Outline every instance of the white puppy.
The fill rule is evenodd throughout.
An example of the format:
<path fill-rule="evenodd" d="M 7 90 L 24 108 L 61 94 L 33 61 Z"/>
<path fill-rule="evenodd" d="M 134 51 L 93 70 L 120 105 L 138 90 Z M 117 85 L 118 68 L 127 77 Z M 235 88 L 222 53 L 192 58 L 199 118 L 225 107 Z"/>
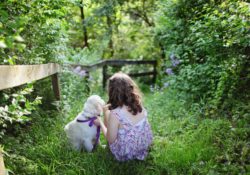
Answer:
<path fill-rule="evenodd" d="M 100 116 L 102 112 L 102 108 L 105 104 L 105 102 L 97 95 L 91 95 L 87 100 L 84 105 L 83 111 L 77 115 L 75 119 L 67 124 L 64 129 L 68 138 L 74 149 L 79 150 L 84 149 L 89 152 L 91 152 L 98 142 L 99 140 L 98 131 L 97 133 L 97 128 L 93 123 L 94 117 Z"/>

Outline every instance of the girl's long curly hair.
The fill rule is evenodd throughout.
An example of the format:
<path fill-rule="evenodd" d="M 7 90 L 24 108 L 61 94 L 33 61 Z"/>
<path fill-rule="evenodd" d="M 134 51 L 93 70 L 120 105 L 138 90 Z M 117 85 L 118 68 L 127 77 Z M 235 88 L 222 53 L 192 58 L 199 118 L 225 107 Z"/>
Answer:
<path fill-rule="evenodd" d="M 138 87 L 135 83 L 127 74 L 120 72 L 119 73 L 115 73 L 112 77 L 109 78 L 108 91 L 109 98 L 108 102 L 110 105 L 109 109 L 111 110 L 124 105 L 128 106 L 128 110 L 134 115 L 138 113 L 142 112 L 142 103 L 141 101 L 142 95 Z"/>

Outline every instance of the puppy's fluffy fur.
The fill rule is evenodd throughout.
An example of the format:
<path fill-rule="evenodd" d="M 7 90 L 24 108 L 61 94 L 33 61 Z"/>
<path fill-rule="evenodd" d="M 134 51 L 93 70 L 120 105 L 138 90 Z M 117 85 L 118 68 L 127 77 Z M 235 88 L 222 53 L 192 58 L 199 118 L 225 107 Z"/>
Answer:
<path fill-rule="evenodd" d="M 97 95 L 91 95 L 87 100 L 84 105 L 83 111 L 77 115 L 75 119 L 67 124 L 64 129 L 69 140 L 74 149 L 79 150 L 84 149 L 88 152 L 92 152 L 94 144 L 96 139 L 97 128 L 94 124 L 92 127 L 89 127 L 89 122 L 77 122 L 77 119 L 84 120 L 88 119 L 89 117 L 98 116 L 102 113 L 102 108 L 105 104 L 105 102 Z"/>

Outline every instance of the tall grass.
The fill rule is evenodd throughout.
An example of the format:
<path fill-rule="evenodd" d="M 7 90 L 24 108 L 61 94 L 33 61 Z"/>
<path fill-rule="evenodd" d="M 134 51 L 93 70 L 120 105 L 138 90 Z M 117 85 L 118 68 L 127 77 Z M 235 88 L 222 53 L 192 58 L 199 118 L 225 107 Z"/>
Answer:
<path fill-rule="evenodd" d="M 247 170 L 232 162 L 228 167 L 221 157 L 225 155 L 225 148 L 231 149 L 230 143 L 233 139 L 231 127 L 231 123 L 225 119 L 202 119 L 195 110 L 188 108 L 185 102 L 178 98 L 178 94 L 172 90 L 166 90 L 164 91 L 146 92 L 144 98 L 146 107 L 148 111 L 148 115 L 154 134 L 154 140 L 148 156 L 145 161 L 132 161 L 121 163 L 116 161 L 107 148 L 98 147 L 93 153 L 78 152 L 74 151 L 69 147 L 63 128 L 67 122 L 74 118 L 77 113 L 81 111 L 84 99 L 77 101 L 70 105 L 70 109 L 68 113 L 61 113 L 57 111 L 43 111 L 45 110 L 36 111 L 33 115 L 34 119 L 32 125 L 21 129 L 16 135 L 8 134 L 3 141 L 4 149 L 8 154 L 5 158 L 7 168 L 9 168 L 11 174 L 25 175 L 30 174 L 49 175 L 56 174 L 60 175 L 91 174 L 89 175 L 100 174 L 106 175 L 115 174 L 128 175 L 139 174 L 147 175 L 154 174 L 233 174 L 247 173 Z M 102 144 L 107 144 L 102 135 L 101 140 Z"/>

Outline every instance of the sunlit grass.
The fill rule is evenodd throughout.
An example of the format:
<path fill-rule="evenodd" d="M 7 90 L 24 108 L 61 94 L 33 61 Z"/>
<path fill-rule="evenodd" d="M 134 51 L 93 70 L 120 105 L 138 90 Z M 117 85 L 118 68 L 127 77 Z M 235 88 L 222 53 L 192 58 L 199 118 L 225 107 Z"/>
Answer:
<path fill-rule="evenodd" d="M 73 105 L 70 113 L 65 116 L 55 111 L 50 113 L 41 111 L 36 111 L 34 122 L 31 126 L 22 130 L 18 137 L 6 136 L 4 141 L 5 149 L 9 154 L 6 158 L 6 166 L 15 174 L 64 174 L 68 175 L 81 174 L 132 174 L 206 174 L 210 172 L 216 172 L 216 165 L 215 156 L 220 153 L 220 149 L 216 143 L 216 139 L 221 138 L 221 133 L 217 132 L 222 128 L 222 132 L 226 131 L 229 127 L 230 123 L 225 120 L 218 119 L 218 120 L 194 118 L 191 114 L 191 112 L 186 110 L 183 102 L 177 100 L 173 92 L 164 92 L 146 93 L 145 98 L 145 105 L 148 110 L 150 123 L 151 123 L 154 135 L 154 141 L 146 161 L 131 161 L 123 163 L 117 162 L 107 148 L 98 147 L 98 149 L 92 153 L 77 152 L 70 149 L 63 128 L 66 123 L 73 118 L 82 109 L 82 101 Z M 102 136 L 102 144 L 106 143 Z"/>

